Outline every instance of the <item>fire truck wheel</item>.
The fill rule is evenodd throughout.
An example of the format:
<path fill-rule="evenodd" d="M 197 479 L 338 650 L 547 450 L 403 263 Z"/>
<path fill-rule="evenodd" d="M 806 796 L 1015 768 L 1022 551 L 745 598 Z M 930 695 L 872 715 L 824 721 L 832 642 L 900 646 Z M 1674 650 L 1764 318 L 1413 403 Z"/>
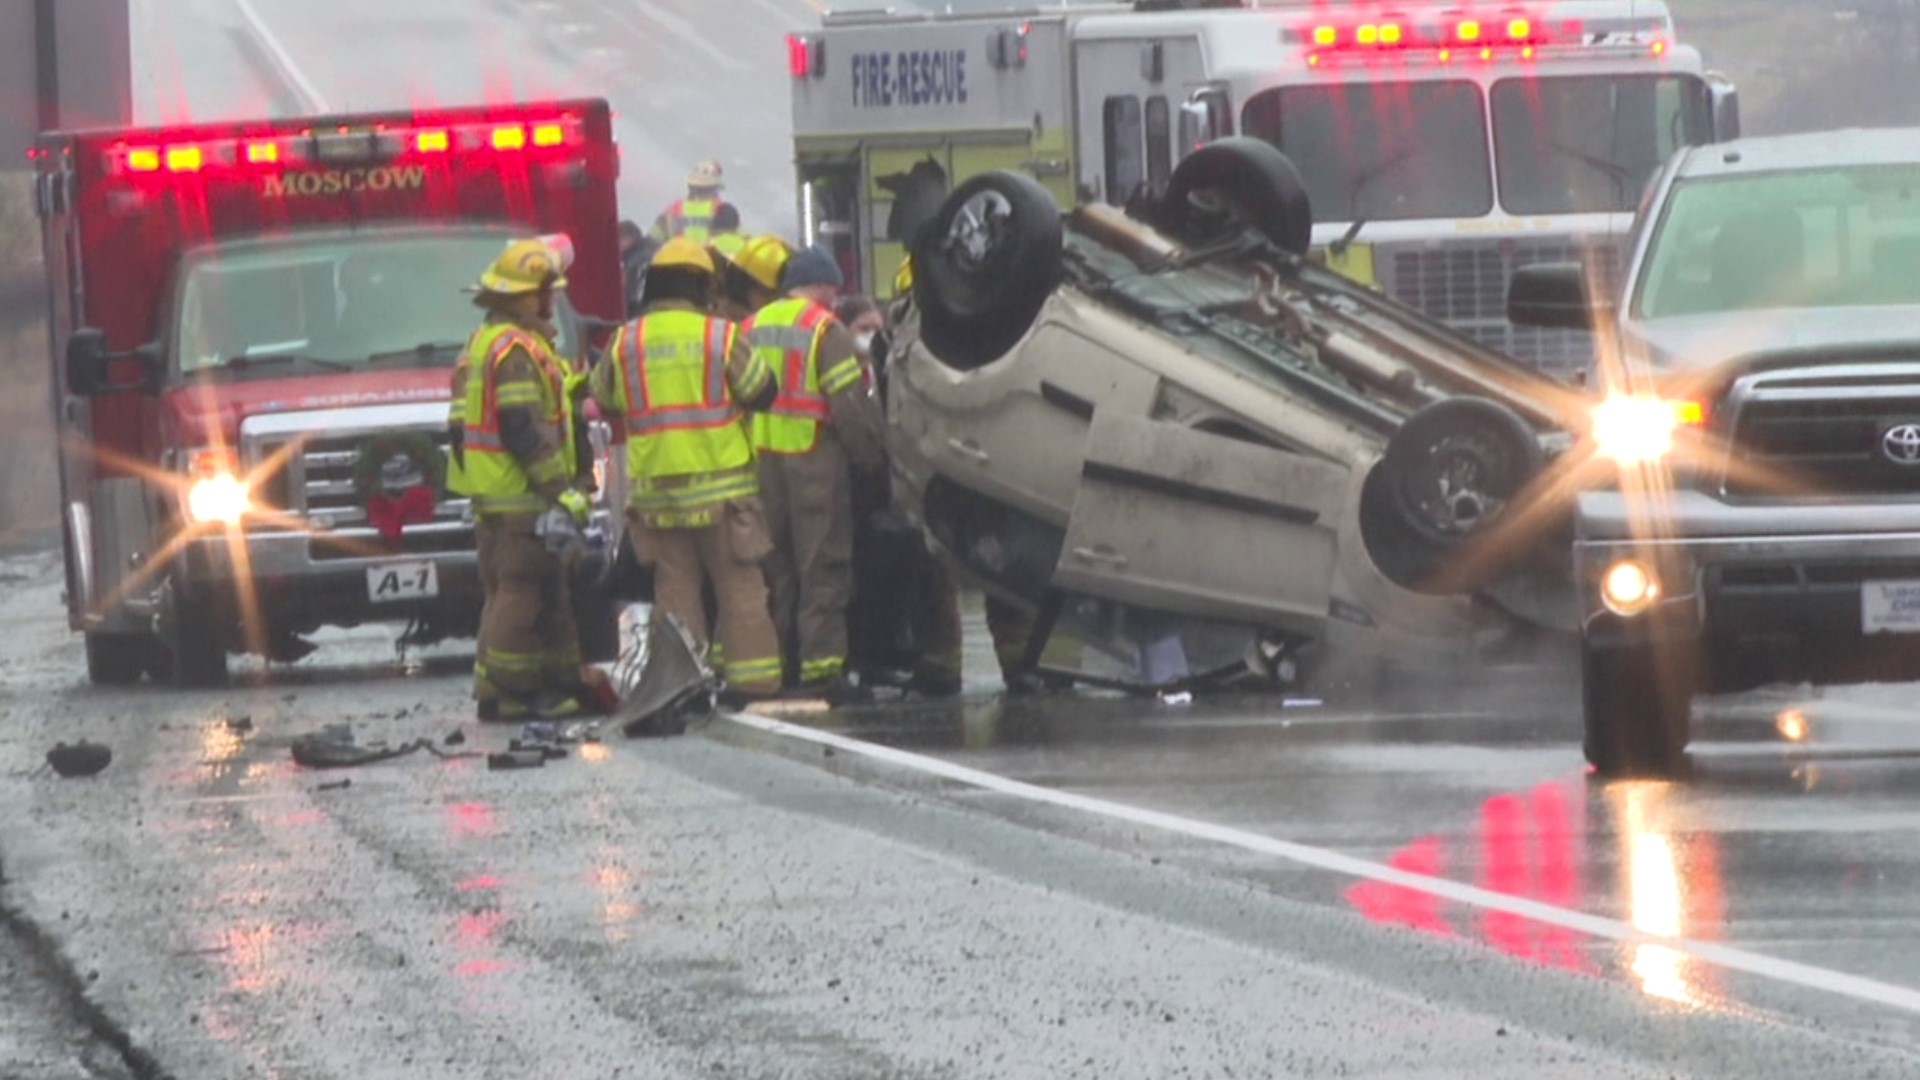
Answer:
<path fill-rule="evenodd" d="M 957 187 L 913 245 L 914 299 L 921 316 L 921 338 L 934 355 L 951 366 L 965 370 L 980 367 L 1006 354 L 1027 332 L 1061 279 L 1063 230 L 1059 207 L 1047 189 L 1031 178 L 1005 171 L 976 176 Z"/>
<path fill-rule="evenodd" d="M 1295 255 L 1305 255 L 1311 243 L 1312 216 L 1306 187 L 1295 165 L 1279 149 L 1264 141 L 1246 136 L 1218 140 L 1189 155 L 1176 167 L 1165 195 L 1159 200 L 1156 225 L 1180 239 L 1226 214 L 1252 226 L 1280 248 Z"/>
<path fill-rule="evenodd" d="M 1381 467 L 1403 520 L 1414 535 L 1443 550 L 1457 546 L 1498 515 L 1543 466 L 1544 457 L 1535 434 L 1512 409 L 1486 398 L 1460 397 L 1433 403 L 1411 417 L 1390 440 Z"/>
<path fill-rule="evenodd" d="M 155 649 L 150 673 L 154 680 L 184 689 L 225 685 L 228 676 L 226 638 L 209 605 L 184 592 L 177 578 L 169 578 L 161 590 L 159 648 Z"/>
<path fill-rule="evenodd" d="M 154 647 L 153 639 L 147 635 L 88 633 L 85 637 L 85 651 L 88 676 L 93 684 L 101 686 L 127 686 L 138 682 L 145 671 Z"/>

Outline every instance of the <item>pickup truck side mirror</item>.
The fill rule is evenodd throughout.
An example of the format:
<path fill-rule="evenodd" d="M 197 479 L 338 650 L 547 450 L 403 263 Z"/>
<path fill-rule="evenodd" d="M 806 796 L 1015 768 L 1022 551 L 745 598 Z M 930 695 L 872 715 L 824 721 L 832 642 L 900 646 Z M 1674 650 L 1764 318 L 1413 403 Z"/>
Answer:
<path fill-rule="evenodd" d="M 1507 304 L 1507 318 L 1515 325 L 1562 329 L 1592 329 L 1597 323 L 1612 317 L 1612 303 L 1590 295 L 1588 278 L 1581 264 L 1568 262 L 1538 264 L 1518 268 L 1510 280 Z"/>
<path fill-rule="evenodd" d="M 67 388 L 75 395 L 89 397 L 114 393 L 135 392 L 155 393 L 159 388 L 161 363 L 158 347 L 148 345 L 121 354 L 108 350 L 105 332 L 89 327 L 75 330 L 68 339 L 66 353 Z M 138 360 L 142 367 L 141 376 L 136 383 L 114 382 L 114 364 L 124 360 Z"/>

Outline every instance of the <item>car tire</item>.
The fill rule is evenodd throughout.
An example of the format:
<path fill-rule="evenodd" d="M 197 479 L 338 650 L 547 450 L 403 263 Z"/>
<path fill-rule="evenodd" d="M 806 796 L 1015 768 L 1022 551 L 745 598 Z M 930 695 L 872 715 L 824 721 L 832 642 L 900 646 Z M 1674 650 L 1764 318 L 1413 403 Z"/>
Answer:
<path fill-rule="evenodd" d="M 623 605 L 608 590 L 602 589 L 591 593 L 576 591 L 573 599 L 579 650 L 582 662 L 592 664 L 612 663 L 618 659 L 621 651 L 621 639 L 619 621 Z"/>
<path fill-rule="evenodd" d="M 1390 439 L 1382 465 L 1395 505 L 1411 533 L 1442 552 L 1456 548 L 1501 511 L 1543 468 L 1544 456 L 1536 436 L 1519 415 L 1505 405 L 1483 398 L 1462 397 L 1439 401 L 1415 413 Z"/>
<path fill-rule="evenodd" d="M 128 634 L 87 633 L 84 638 L 87 671 L 90 682 L 97 686 L 125 687 L 137 683 L 146 671 L 155 645 L 154 640 L 148 635 Z"/>
<path fill-rule="evenodd" d="M 1210 192 L 1279 248 L 1296 256 L 1304 256 L 1311 245 L 1313 219 L 1308 193 L 1298 169 L 1284 153 L 1262 139 L 1235 137 L 1215 141 L 1189 155 L 1175 168 L 1167 190 L 1158 203 L 1155 224 L 1173 236 L 1184 238 L 1202 224 L 1203 210 L 1195 205 L 1193 195 Z"/>
<path fill-rule="evenodd" d="M 921 340 L 936 357 L 956 369 L 971 370 L 1004 356 L 1027 333 L 1061 279 L 1063 230 L 1059 206 L 1045 187 L 1029 177 L 1005 171 L 981 174 L 960 185 L 942 204 L 935 218 L 920 231 L 913 249 L 914 300 L 921 317 Z"/>
<path fill-rule="evenodd" d="M 1582 696 L 1585 757 L 1601 776 L 1612 779 L 1672 779 L 1684 776 L 1687 766 L 1686 748 L 1690 739 L 1690 705 L 1699 682 L 1694 654 L 1687 648 L 1656 649 L 1647 643 L 1603 646 L 1582 642 Z"/>
<path fill-rule="evenodd" d="M 155 681 L 181 689 L 205 688 L 223 686 L 228 682 L 228 659 L 224 629 L 208 604 L 198 599 L 173 576 L 161 588 L 160 623 L 157 647 L 153 649 L 149 672 Z"/>

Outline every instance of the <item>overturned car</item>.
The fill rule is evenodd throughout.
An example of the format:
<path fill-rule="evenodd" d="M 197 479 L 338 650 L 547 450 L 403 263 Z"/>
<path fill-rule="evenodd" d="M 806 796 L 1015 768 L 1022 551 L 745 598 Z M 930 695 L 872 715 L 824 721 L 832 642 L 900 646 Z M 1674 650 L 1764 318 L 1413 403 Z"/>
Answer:
<path fill-rule="evenodd" d="M 1035 618 L 1027 659 L 1041 670 L 1090 682 L 1161 689 L 1243 677 L 1291 679 L 1303 646 L 1354 632 L 1470 644 L 1530 626 L 1573 629 L 1565 497 L 1551 498 L 1553 463 L 1566 454 L 1587 410 L 1585 395 L 1313 263 L 1306 255 L 1311 218 L 1298 173 L 1266 142 L 1228 138 L 1188 156 L 1161 198 L 1124 212 L 1098 205 L 1063 213 L 1039 184 L 1011 172 L 979 175 L 955 189 L 913 246 L 913 295 L 895 329 L 887 404 L 897 503 L 963 577 Z"/>

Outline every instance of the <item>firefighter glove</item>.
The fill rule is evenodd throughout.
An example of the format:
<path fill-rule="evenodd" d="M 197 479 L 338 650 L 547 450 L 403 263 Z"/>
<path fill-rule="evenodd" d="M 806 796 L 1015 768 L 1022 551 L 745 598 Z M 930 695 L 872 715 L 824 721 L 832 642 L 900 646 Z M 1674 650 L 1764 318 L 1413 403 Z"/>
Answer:
<path fill-rule="evenodd" d="M 557 500 L 558 506 L 569 515 L 576 528 L 585 526 L 591 518 L 591 505 L 587 495 L 577 489 L 569 489 L 561 494 Z"/>

